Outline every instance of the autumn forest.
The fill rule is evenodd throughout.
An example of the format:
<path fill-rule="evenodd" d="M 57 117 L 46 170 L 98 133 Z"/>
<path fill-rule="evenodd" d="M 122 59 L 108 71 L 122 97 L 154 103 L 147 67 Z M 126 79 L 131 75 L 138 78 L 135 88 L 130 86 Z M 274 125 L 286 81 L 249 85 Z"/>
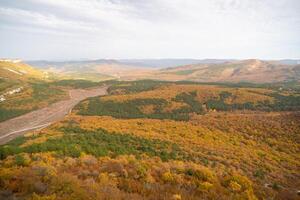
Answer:
<path fill-rule="evenodd" d="M 13 195 L 21 199 L 62 199 L 172 199 L 176 200 L 185 199 L 296 199 L 300 181 L 299 171 L 300 163 L 299 151 L 300 117 L 300 90 L 296 83 L 291 87 L 287 84 L 237 84 L 174 82 L 143 80 L 139 81 L 105 81 L 98 84 L 109 85 L 107 96 L 92 97 L 82 101 L 62 120 L 44 129 L 29 132 L 0 147 L 0 186 L 8 192 L 7 196 Z"/>

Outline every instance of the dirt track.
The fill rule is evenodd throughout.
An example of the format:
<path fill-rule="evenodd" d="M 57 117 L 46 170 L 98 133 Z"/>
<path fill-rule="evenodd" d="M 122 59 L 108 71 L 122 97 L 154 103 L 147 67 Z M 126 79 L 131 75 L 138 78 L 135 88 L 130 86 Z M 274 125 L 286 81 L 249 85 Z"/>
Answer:
<path fill-rule="evenodd" d="M 69 93 L 70 98 L 67 100 L 60 101 L 53 104 L 45 108 L 40 109 L 6 121 L 1 123 L 0 124 L 0 144 L 3 144 L 11 140 L 20 135 L 32 130 L 44 128 L 44 127 L 48 126 L 54 122 L 58 121 L 64 118 L 64 116 L 68 114 L 75 105 L 81 101 L 89 97 L 100 96 L 107 94 L 107 86 L 103 86 L 103 87 L 87 90 L 78 89 L 70 90 Z"/>

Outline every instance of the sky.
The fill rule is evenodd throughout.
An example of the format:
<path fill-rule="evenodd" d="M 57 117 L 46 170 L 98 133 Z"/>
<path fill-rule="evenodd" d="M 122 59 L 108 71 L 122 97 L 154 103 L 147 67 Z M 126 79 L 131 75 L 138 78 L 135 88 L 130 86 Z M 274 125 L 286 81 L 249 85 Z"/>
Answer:
<path fill-rule="evenodd" d="M 300 59 L 300 0 L 0 0 L 0 58 L 18 58 L 26 60 L 37 60 L 41 59 L 50 60 L 111 59 L 136 59 L 157 58 L 188 58 L 203 59 L 208 58 L 231 59 L 246 59 L 250 58 L 267 59 Z"/>

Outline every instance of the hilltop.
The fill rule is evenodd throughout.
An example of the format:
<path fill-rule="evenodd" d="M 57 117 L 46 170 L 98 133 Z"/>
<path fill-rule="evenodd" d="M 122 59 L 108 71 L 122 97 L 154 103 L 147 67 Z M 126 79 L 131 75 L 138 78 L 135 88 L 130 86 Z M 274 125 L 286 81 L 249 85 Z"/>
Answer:
<path fill-rule="evenodd" d="M 195 64 L 163 69 L 158 72 L 154 73 L 156 75 L 152 76 L 163 80 L 186 80 L 204 82 L 252 82 L 261 83 L 272 82 L 289 81 L 300 80 L 300 64 L 294 64 L 290 65 L 286 64 L 281 64 L 280 62 L 270 61 L 265 61 L 254 59 L 250 59 L 248 60 L 234 61 L 230 61 L 222 63 Z"/>
<path fill-rule="evenodd" d="M 24 63 L 20 60 L 5 60 L 1 59 L 0 62 L 0 75 L 2 79 L 17 80 L 21 80 L 21 81 L 35 78 L 38 79 L 43 79 L 47 78 L 47 73 L 41 71 L 25 63 Z"/>
<path fill-rule="evenodd" d="M 65 80 L 67 77 L 62 76 L 39 69 L 37 69 L 19 60 L 14 60 L 2 59 L 0 62 L 0 122 L 13 118 L 38 109 L 46 107 L 55 102 L 70 98 L 68 91 L 72 89 L 94 87 L 98 86 L 98 83 L 84 80 Z"/>

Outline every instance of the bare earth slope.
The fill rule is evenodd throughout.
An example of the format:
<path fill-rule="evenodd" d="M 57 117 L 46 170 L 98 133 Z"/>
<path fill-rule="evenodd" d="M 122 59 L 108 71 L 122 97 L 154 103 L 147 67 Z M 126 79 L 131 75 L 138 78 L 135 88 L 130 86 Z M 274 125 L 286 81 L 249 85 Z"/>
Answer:
<path fill-rule="evenodd" d="M 45 127 L 58 120 L 63 119 L 64 116 L 69 113 L 74 106 L 79 102 L 85 98 L 97 96 L 106 95 L 107 91 L 107 85 L 102 87 L 96 88 L 88 90 L 78 89 L 74 89 L 69 91 L 70 98 L 68 100 L 64 100 L 53 104 L 48 107 L 34 111 L 13 119 L 0 123 L 0 144 L 3 144 L 28 131 L 38 129 Z"/>

